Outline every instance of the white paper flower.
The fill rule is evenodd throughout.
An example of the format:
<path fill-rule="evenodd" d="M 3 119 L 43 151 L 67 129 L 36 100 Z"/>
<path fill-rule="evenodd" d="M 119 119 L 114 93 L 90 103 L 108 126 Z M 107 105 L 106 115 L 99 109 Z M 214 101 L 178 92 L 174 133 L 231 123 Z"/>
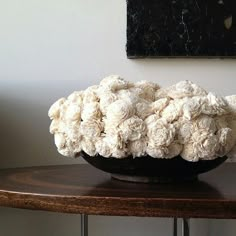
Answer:
<path fill-rule="evenodd" d="M 178 99 L 174 100 L 171 100 L 169 104 L 169 105 L 166 106 L 161 113 L 162 118 L 171 123 L 172 122 L 176 120 L 178 120 L 179 117 L 182 116 L 183 111 L 182 106 L 183 108 L 183 101 Z"/>
<path fill-rule="evenodd" d="M 226 103 L 227 101 L 228 108 L 232 113 L 236 113 L 236 95 L 232 95 L 230 96 L 226 96 L 225 99 Z"/>
<path fill-rule="evenodd" d="M 50 119 L 58 119 L 60 115 L 60 109 L 62 105 L 63 105 L 66 100 L 65 98 L 60 98 L 62 99 L 57 100 L 50 108 L 48 112 L 48 117 L 49 115 Z"/>
<path fill-rule="evenodd" d="M 82 150 L 90 156 L 95 156 L 97 153 L 96 149 L 95 144 L 91 139 L 87 138 L 83 138 L 81 141 L 81 146 Z"/>
<path fill-rule="evenodd" d="M 213 133 L 215 133 L 217 129 L 216 127 L 216 123 L 215 120 L 211 117 L 206 115 L 202 115 L 200 116 L 195 120 L 193 122 L 195 130 L 201 130 Z"/>
<path fill-rule="evenodd" d="M 69 105 L 68 104 L 66 111 L 64 115 L 66 121 L 67 120 L 69 122 L 77 121 L 80 122 L 81 118 L 81 107 L 78 105 L 73 103 Z"/>
<path fill-rule="evenodd" d="M 194 143 L 186 143 L 183 147 L 182 152 L 180 154 L 183 159 L 188 161 L 195 162 L 199 161 L 199 158 L 198 153 L 195 152 L 198 150 L 194 149 L 193 144 Z"/>
<path fill-rule="evenodd" d="M 54 140 L 55 144 L 58 149 L 62 149 L 65 148 L 66 144 L 66 138 L 64 134 L 62 133 L 56 133 L 54 136 Z"/>
<path fill-rule="evenodd" d="M 66 124 L 65 124 L 62 126 L 60 126 L 60 132 L 62 132 L 66 134 L 66 138 L 74 143 L 75 145 L 80 142 L 81 138 L 82 138 L 82 134 L 80 132 L 80 123 L 75 122 L 71 122 Z"/>
<path fill-rule="evenodd" d="M 146 100 L 150 101 L 154 101 L 155 99 L 155 95 L 156 89 L 157 91 L 160 87 L 160 86 L 152 82 L 147 81 L 143 80 L 143 81 L 138 82 L 134 85 L 136 86 L 134 87 L 141 88 L 141 90 L 140 97 Z"/>
<path fill-rule="evenodd" d="M 120 100 L 127 101 L 129 103 L 133 104 L 134 106 L 138 103 L 140 99 L 139 95 L 136 90 L 132 90 L 134 91 L 127 89 L 123 89 L 116 92 L 117 99 L 118 98 Z"/>
<path fill-rule="evenodd" d="M 203 106 L 202 107 L 202 113 L 209 115 L 223 115 L 228 114 L 229 110 L 228 109 L 228 105 L 224 98 L 222 98 L 213 94 L 214 93 L 209 93 L 206 98 L 206 100 Z"/>
<path fill-rule="evenodd" d="M 227 122 L 227 117 L 230 117 L 228 116 L 217 116 L 213 118 L 215 119 L 214 120 L 216 125 L 217 130 L 221 130 L 219 129 L 224 128 L 230 127 L 228 121 Z M 232 118 L 229 119 L 232 120 Z"/>
<path fill-rule="evenodd" d="M 125 158 L 128 156 L 127 150 L 125 149 L 114 148 L 112 151 L 112 157 L 120 159 Z"/>
<path fill-rule="evenodd" d="M 120 133 L 120 134 L 122 138 L 125 142 L 129 140 L 129 141 L 133 141 L 137 140 L 146 135 L 146 125 L 143 120 L 137 117 L 138 116 L 134 116 L 126 120 L 119 125 Z"/>
<path fill-rule="evenodd" d="M 100 109 L 104 116 L 107 112 L 107 110 L 108 106 L 117 100 L 118 100 L 117 96 L 113 93 L 109 91 L 105 91 L 104 93 L 99 95 L 100 101 Z"/>
<path fill-rule="evenodd" d="M 196 97 L 198 96 L 190 98 L 186 98 L 184 99 L 183 110 L 183 115 L 186 119 L 191 120 L 195 118 L 201 114 L 202 112 L 202 107 L 206 99 L 205 97 Z"/>
<path fill-rule="evenodd" d="M 85 105 L 87 106 L 84 106 L 81 114 L 81 117 L 83 121 L 94 119 L 100 120 L 102 116 L 100 109 L 100 106 L 98 102 L 91 102 Z"/>
<path fill-rule="evenodd" d="M 203 96 L 207 94 L 205 90 L 199 86 L 195 84 L 190 81 L 186 80 L 187 81 L 182 81 L 168 88 L 167 87 L 168 95 L 168 96 L 174 99 L 179 98 L 188 97 L 199 96 Z"/>
<path fill-rule="evenodd" d="M 99 101 L 98 90 L 97 92 L 98 88 L 97 86 L 92 86 L 88 88 L 83 92 L 83 105 L 85 106 L 89 103 L 93 102 L 97 102 Z"/>
<path fill-rule="evenodd" d="M 167 98 L 162 98 L 155 101 L 156 102 L 151 103 L 151 107 L 152 111 L 153 112 L 157 114 L 159 117 L 159 115 L 162 111 L 165 107 L 166 108 L 169 102 L 169 99 Z"/>
<path fill-rule="evenodd" d="M 168 152 L 167 152 L 165 157 L 166 159 L 170 159 L 175 157 L 179 155 L 182 152 L 183 146 L 182 144 L 175 142 L 171 143 L 168 147 Z"/>
<path fill-rule="evenodd" d="M 92 120 L 88 120 L 81 122 L 80 129 L 80 133 L 85 137 L 91 138 L 91 139 L 95 137 L 99 137 L 100 136 L 102 131 L 103 131 L 103 123 L 98 120 L 90 119 Z"/>
<path fill-rule="evenodd" d="M 161 118 L 157 115 L 155 114 L 151 114 L 153 115 L 148 116 L 144 121 L 147 126 L 148 126 L 152 123 L 155 122 Z"/>
<path fill-rule="evenodd" d="M 156 143 L 150 142 L 148 142 L 147 149 L 146 151 L 148 155 L 154 158 L 161 158 L 161 159 L 165 158 L 165 157 L 168 152 L 168 148 L 160 146 L 157 146 Z"/>
<path fill-rule="evenodd" d="M 129 141 L 127 145 L 127 148 L 129 152 L 134 156 L 132 157 L 139 157 L 144 156 L 146 155 L 147 145 L 147 140 L 146 138 L 142 138 L 134 141 Z"/>
<path fill-rule="evenodd" d="M 141 102 L 140 100 L 140 102 L 136 104 L 136 115 L 143 120 L 144 120 L 153 113 L 152 109 L 149 103 L 145 101 L 146 102 Z"/>
<path fill-rule="evenodd" d="M 180 124 L 180 126 L 178 132 L 178 138 L 179 142 L 183 144 L 187 144 L 190 140 L 191 136 L 195 129 L 194 128 L 194 124 L 191 122 L 182 120 L 182 122 L 178 124 Z"/>
<path fill-rule="evenodd" d="M 205 132 L 196 131 L 192 136 L 192 142 L 190 142 L 184 145 L 181 155 L 185 160 L 196 162 L 202 159 L 207 160 L 211 160 L 216 158 L 217 156 L 217 152 L 219 149 L 219 141 L 217 136 L 211 133 Z"/>
<path fill-rule="evenodd" d="M 78 155 L 82 149 L 81 144 L 80 146 L 80 141 L 79 143 L 75 143 L 70 140 L 67 138 L 64 139 L 66 140 L 60 139 L 57 135 L 55 142 L 57 146 L 58 144 L 59 148 L 57 149 L 59 153 L 65 156 L 71 157 L 75 157 L 78 156 Z M 64 142 L 65 140 L 65 144 L 62 146 L 62 145 Z M 59 146 L 60 144 L 61 146 Z"/>
<path fill-rule="evenodd" d="M 100 87 L 101 85 L 104 89 L 113 91 L 114 92 L 121 89 L 126 89 L 133 86 L 134 85 L 130 82 L 126 81 L 123 79 L 118 75 L 111 75 L 105 78 L 100 82 Z"/>
<path fill-rule="evenodd" d="M 128 102 L 124 100 L 118 100 L 112 103 L 112 104 L 108 106 L 107 111 L 107 120 L 111 121 L 115 124 L 113 125 L 118 125 L 127 119 L 134 115 L 135 111 L 135 110 L 131 103 Z"/>
<path fill-rule="evenodd" d="M 104 138 L 105 137 L 101 137 L 97 139 L 95 143 L 95 146 L 96 150 L 99 154 L 100 155 L 104 157 L 108 157 L 107 158 L 111 156 L 112 154 L 112 150 L 110 146 L 108 144 Z"/>
<path fill-rule="evenodd" d="M 219 144 L 219 149 L 217 153 L 218 156 L 225 156 L 228 152 L 232 150 L 232 149 L 235 144 L 235 137 L 234 137 L 232 129 L 228 128 L 223 128 L 219 130 L 218 129 L 217 136 L 218 134 Z"/>
<path fill-rule="evenodd" d="M 83 93 L 85 92 L 81 91 L 76 91 L 74 92 L 70 95 L 69 95 L 67 99 L 69 102 L 69 103 L 73 103 L 79 105 L 80 107 L 83 103 Z"/>
<path fill-rule="evenodd" d="M 155 91 L 154 100 L 159 100 L 157 99 L 165 98 L 170 99 L 169 95 L 168 97 L 168 92 L 166 88 L 160 88 Z"/>
<path fill-rule="evenodd" d="M 114 149 L 121 149 L 125 148 L 125 144 L 122 138 L 121 137 L 119 132 L 115 133 L 111 133 L 107 134 L 106 135 L 103 140 L 105 141 L 112 150 L 112 153 Z"/>
<path fill-rule="evenodd" d="M 155 144 L 157 146 L 169 146 L 170 144 L 174 139 L 175 135 L 175 130 L 176 132 L 174 125 L 172 124 L 167 123 L 166 121 L 162 119 L 159 119 L 155 121 L 148 124 L 147 129 L 148 127 L 147 136 L 151 142 Z"/>
<path fill-rule="evenodd" d="M 61 124 L 60 120 L 56 119 L 58 120 L 52 120 L 52 121 L 50 125 L 49 130 L 51 134 L 55 134 L 60 131 L 59 128 L 59 127 Z"/>

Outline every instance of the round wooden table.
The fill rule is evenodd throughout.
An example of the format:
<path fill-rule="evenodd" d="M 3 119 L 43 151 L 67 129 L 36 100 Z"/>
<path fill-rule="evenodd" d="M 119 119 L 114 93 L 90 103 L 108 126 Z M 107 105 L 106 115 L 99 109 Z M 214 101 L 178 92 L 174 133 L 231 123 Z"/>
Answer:
<path fill-rule="evenodd" d="M 188 218 L 207 218 L 236 219 L 236 187 L 235 183 L 236 175 L 236 164 L 230 163 L 226 163 L 218 168 L 205 174 L 199 175 L 199 181 L 190 183 L 166 184 L 148 184 L 124 182 L 117 180 L 111 178 L 109 174 L 100 171 L 89 165 L 66 165 L 35 167 L 4 169 L 0 170 L 0 205 L 10 207 L 49 211 L 81 214 L 82 230 L 81 234 L 84 236 L 88 235 L 88 215 L 138 216 L 143 217 L 173 217 L 174 232 L 173 235 L 177 236 L 177 218 L 181 218 L 183 223 L 183 236 L 189 235 Z"/>

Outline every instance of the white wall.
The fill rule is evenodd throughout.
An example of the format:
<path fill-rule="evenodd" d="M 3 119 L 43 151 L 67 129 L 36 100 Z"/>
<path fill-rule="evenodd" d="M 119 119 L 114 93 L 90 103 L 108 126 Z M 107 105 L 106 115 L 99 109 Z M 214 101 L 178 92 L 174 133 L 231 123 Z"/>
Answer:
<path fill-rule="evenodd" d="M 52 136 L 48 133 L 49 120 L 47 116 L 47 111 L 50 105 L 59 97 L 66 96 L 75 90 L 83 89 L 90 85 L 98 83 L 100 79 L 109 74 L 120 74 L 127 79 L 133 81 L 144 79 L 155 81 L 164 86 L 174 83 L 180 80 L 188 79 L 198 83 L 207 89 L 222 95 L 235 94 L 236 63 L 234 60 L 182 59 L 127 60 L 125 52 L 126 30 L 126 0 L 120 0 L 24 0 L 1 0 L 0 5 L 0 105 L 1 109 L 0 126 L 2 137 L 0 145 L 1 149 L 0 168 L 23 166 L 79 163 L 80 160 L 67 159 L 60 156 L 54 146 Z M 17 209 L 0 208 L 0 235 L 8 236 L 15 235 L 79 235 L 79 216 L 54 213 L 37 212 Z M 151 235 L 171 235 L 171 219 L 108 217 L 98 217 L 92 216 L 90 220 L 90 235 Z M 211 220 L 191 220 L 192 235 L 223 235 L 228 236 L 235 235 L 236 231 L 235 221 Z M 29 219 L 31 224 L 25 224 Z"/>

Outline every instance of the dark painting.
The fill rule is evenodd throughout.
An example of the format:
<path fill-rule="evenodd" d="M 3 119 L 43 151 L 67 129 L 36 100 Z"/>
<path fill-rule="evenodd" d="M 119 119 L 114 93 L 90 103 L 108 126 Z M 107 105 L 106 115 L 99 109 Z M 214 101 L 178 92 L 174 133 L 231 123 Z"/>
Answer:
<path fill-rule="evenodd" d="M 126 44 L 127 55 L 129 58 L 148 57 L 236 57 L 236 0 L 127 0 L 127 46 Z"/>

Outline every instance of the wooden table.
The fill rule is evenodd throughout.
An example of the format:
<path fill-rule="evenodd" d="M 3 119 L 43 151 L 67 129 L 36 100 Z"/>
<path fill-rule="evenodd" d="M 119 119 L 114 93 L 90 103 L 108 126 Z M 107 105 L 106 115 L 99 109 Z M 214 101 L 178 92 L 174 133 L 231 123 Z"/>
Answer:
<path fill-rule="evenodd" d="M 174 235 L 177 235 L 177 218 L 183 218 L 183 235 L 189 235 L 188 218 L 227 218 L 236 219 L 236 164 L 230 163 L 226 163 L 216 169 L 205 174 L 200 175 L 199 180 L 193 183 L 165 184 L 146 184 L 123 182 L 115 179 L 111 179 L 110 175 L 94 168 L 89 165 L 68 165 L 37 167 L 6 169 L 0 170 L 0 205 L 10 207 L 49 211 L 81 214 L 82 228 L 82 235 L 88 235 L 88 215 L 142 216 L 151 217 L 174 217 Z"/>

